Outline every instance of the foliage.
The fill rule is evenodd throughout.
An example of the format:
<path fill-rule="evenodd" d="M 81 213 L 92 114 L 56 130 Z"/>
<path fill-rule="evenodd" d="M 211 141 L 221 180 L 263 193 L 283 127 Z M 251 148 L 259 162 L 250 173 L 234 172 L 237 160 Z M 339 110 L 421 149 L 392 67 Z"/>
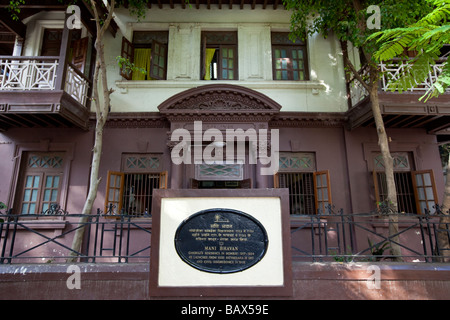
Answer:
<path fill-rule="evenodd" d="M 345 253 L 343 254 L 338 254 L 340 253 L 336 250 L 333 250 L 330 252 L 335 262 L 345 263 L 349 263 L 353 262 L 355 257 L 353 255 L 350 246 L 347 246 L 347 249 Z"/>
<path fill-rule="evenodd" d="M 148 9 L 147 4 L 148 4 L 148 0 L 119 0 L 117 4 L 118 6 L 122 5 L 126 2 L 127 3 L 129 7 L 129 11 L 132 16 L 136 16 L 139 20 L 145 17 L 146 10 Z"/>
<path fill-rule="evenodd" d="M 377 244 L 373 244 L 368 237 L 368 242 L 371 253 L 374 256 L 377 261 L 381 260 L 385 250 L 391 249 L 389 242 L 385 241 L 382 242 Z"/>
<path fill-rule="evenodd" d="M 392 90 L 404 91 L 412 87 L 416 86 L 416 83 L 422 83 L 427 78 L 432 66 L 439 57 L 440 51 L 443 46 L 450 43 L 450 0 L 427 0 L 434 10 L 415 23 L 409 25 L 405 27 L 390 29 L 378 32 L 368 38 L 369 41 L 376 40 L 376 43 L 381 44 L 379 50 L 374 54 L 374 58 L 378 61 L 385 61 L 394 58 L 404 58 L 404 51 L 416 51 L 417 55 L 412 59 L 406 60 L 402 63 L 406 64 L 404 74 L 396 81 L 391 82 L 391 86 Z M 426 97 L 425 101 L 442 93 L 450 86 L 450 65 L 446 60 L 441 73 L 439 76 L 422 98 Z"/>
<path fill-rule="evenodd" d="M 118 64 L 121 69 L 125 69 L 126 72 L 134 72 L 136 71 L 141 73 L 145 75 L 147 72 L 144 68 L 140 68 L 136 67 L 134 63 L 130 62 L 130 60 L 121 56 L 117 56 L 116 59 L 116 60 Z"/>
<path fill-rule="evenodd" d="M 7 206 L 2 202 L 0 202 L 0 214 L 4 214 L 3 213 L 1 210 L 7 209 Z M 5 220 L 0 218 L 0 223 L 3 223 L 4 221 Z"/>
<path fill-rule="evenodd" d="M 448 161 L 450 157 L 450 143 L 446 143 L 448 144 L 441 145 L 439 146 L 439 150 L 441 158 L 443 168 L 444 168 L 448 165 Z"/>
<path fill-rule="evenodd" d="M 130 15 L 137 17 L 138 20 L 144 18 L 146 13 L 148 2 L 150 0 L 117 0 L 115 6 L 118 7 L 126 5 L 129 9 Z M 7 8 L 10 13 L 13 20 L 19 20 L 19 15 L 21 11 L 20 6 L 25 4 L 26 0 L 10 0 Z M 58 2 L 67 4 L 68 5 L 75 4 L 82 1 L 91 6 L 91 0 L 69 0 L 71 1 L 63 0 L 58 0 Z M 104 1 L 96 1 L 99 5 L 105 6 Z M 99 22 L 103 23 L 103 19 Z M 31 0 L 27 0 L 29 1 L 31 4 Z"/>
<path fill-rule="evenodd" d="M 391 0 L 378 0 L 364 1 L 364 8 L 359 1 L 345 0 L 340 1 L 326 0 L 284 0 L 284 4 L 288 10 L 292 10 L 291 21 L 291 31 L 294 37 L 299 38 L 303 38 L 308 34 L 320 33 L 326 37 L 332 32 L 336 35 L 339 40 L 351 42 L 355 47 L 362 48 L 369 54 L 376 50 L 378 44 L 373 41 L 368 43 L 367 38 L 378 29 L 370 29 L 365 26 L 367 20 L 373 14 L 365 9 L 370 5 L 378 5 L 380 9 L 380 14 L 381 22 L 380 26 L 382 30 L 387 29 L 404 26 L 415 22 L 419 16 L 429 11 L 426 0 L 405 1 Z M 359 9 L 355 3 L 361 6 Z"/>
<path fill-rule="evenodd" d="M 21 5 L 25 4 L 25 0 L 10 0 L 9 6 L 7 8 L 11 15 L 12 19 L 16 21 L 19 19 L 18 15 L 20 12 L 20 5 Z"/>

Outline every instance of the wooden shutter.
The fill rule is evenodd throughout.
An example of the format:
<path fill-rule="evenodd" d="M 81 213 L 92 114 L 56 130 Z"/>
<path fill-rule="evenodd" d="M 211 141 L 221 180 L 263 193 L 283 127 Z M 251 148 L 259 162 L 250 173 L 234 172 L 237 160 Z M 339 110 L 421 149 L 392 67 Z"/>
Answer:
<path fill-rule="evenodd" d="M 204 34 L 202 34 L 201 45 L 201 75 L 200 79 L 204 80 L 206 75 L 206 35 Z"/>
<path fill-rule="evenodd" d="M 220 45 L 220 49 L 219 74 L 217 78 L 223 80 L 238 80 L 237 57 L 237 49 L 235 45 L 230 46 Z"/>
<path fill-rule="evenodd" d="M 438 204 L 438 199 L 435 184 L 434 175 L 432 170 L 425 170 L 421 171 L 413 171 L 412 174 L 413 180 L 412 178 L 415 196 L 417 212 L 421 214 L 425 213 L 425 209 L 427 209 L 432 213 L 436 210 L 432 208 L 437 202 Z"/>
<path fill-rule="evenodd" d="M 314 187 L 315 201 L 316 213 L 319 208 L 323 212 L 325 212 L 325 206 L 332 203 L 331 192 L 329 173 L 328 170 L 322 171 L 314 172 Z"/>
<path fill-rule="evenodd" d="M 152 43 L 151 60 L 150 73 L 150 77 L 154 79 L 160 80 L 164 80 L 166 77 L 166 69 L 167 63 L 166 59 L 167 55 L 167 45 L 166 45 L 154 40 Z"/>
<path fill-rule="evenodd" d="M 128 59 L 130 63 L 134 63 L 134 48 L 133 44 L 124 37 L 123 36 L 122 41 L 121 55 L 123 59 Z M 132 71 L 128 69 L 127 69 L 125 65 L 123 65 L 120 71 L 120 75 L 126 79 L 129 80 L 133 79 L 132 78 Z"/>
<path fill-rule="evenodd" d="M 275 173 L 273 177 L 274 181 L 273 180 L 274 184 L 274 188 L 280 188 L 279 179 L 279 172 Z"/>
<path fill-rule="evenodd" d="M 373 170 L 372 174 L 373 178 L 374 186 L 375 193 L 376 203 L 377 208 L 379 208 L 379 205 L 381 201 L 380 190 L 380 188 L 378 180 L 378 172 L 374 170 Z"/>
<path fill-rule="evenodd" d="M 71 63 L 81 72 L 84 73 L 87 58 L 88 46 L 89 41 L 88 36 L 84 38 L 80 39 L 73 42 L 72 47 L 72 59 Z"/>
<path fill-rule="evenodd" d="M 118 214 L 121 212 L 123 201 L 124 177 L 124 173 L 120 172 L 108 171 L 107 180 L 106 192 L 105 201 L 105 213 L 114 214 Z M 112 204 L 112 210 L 110 210 Z"/>
<path fill-rule="evenodd" d="M 160 189 L 167 189 L 168 181 L 168 172 L 166 171 L 164 171 L 160 173 L 159 186 Z"/>

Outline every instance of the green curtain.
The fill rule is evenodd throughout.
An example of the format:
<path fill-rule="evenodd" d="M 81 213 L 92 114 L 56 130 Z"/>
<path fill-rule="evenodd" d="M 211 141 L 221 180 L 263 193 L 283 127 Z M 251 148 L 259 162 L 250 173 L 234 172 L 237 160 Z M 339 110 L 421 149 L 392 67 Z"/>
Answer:
<path fill-rule="evenodd" d="M 211 80 L 211 68 L 210 70 L 211 63 L 215 53 L 216 49 L 208 49 L 207 47 L 206 51 L 205 64 L 206 73 L 205 74 L 204 80 Z"/>
<path fill-rule="evenodd" d="M 142 68 L 147 71 L 147 74 L 143 74 L 139 71 L 134 71 L 132 76 L 132 80 L 144 80 L 149 79 L 151 62 L 151 49 L 147 48 L 136 48 L 134 51 L 134 63 L 135 67 L 140 68 Z"/>

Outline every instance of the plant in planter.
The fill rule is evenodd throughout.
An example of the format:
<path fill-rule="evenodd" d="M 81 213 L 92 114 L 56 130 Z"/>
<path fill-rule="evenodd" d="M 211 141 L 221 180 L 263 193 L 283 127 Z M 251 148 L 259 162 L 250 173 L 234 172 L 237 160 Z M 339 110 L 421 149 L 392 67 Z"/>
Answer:
<path fill-rule="evenodd" d="M 377 244 L 372 244 L 371 240 L 368 238 L 369 249 L 370 249 L 372 255 L 375 259 L 375 261 L 380 261 L 386 258 L 383 258 L 384 251 L 390 249 L 391 249 L 390 244 L 389 242 L 385 241 L 382 242 Z"/>

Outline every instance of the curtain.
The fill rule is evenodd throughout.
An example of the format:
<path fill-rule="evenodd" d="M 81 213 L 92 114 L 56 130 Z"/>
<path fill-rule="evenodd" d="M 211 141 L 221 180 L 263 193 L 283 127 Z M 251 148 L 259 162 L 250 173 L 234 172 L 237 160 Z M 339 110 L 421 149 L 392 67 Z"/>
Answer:
<path fill-rule="evenodd" d="M 147 48 L 138 48 L 134 50 L 134 63 L 135 67 L 140 68 L 144 68 L 142 69 L 146 70 L 147 74 L 143 74 L 139 71 L 134 71 L 132 76 L 132 80 L 144 80 L 149 79 L 151 62 L 151 49 Z"/>
<path fill-rule="evenodd" d="M 216 49 L 208 49 L 207 47 L 206 52 L 205 63 L 205 67 L 206 71 L 204 80 L 211 80 L 211 63 L 215 53 Z"/>

